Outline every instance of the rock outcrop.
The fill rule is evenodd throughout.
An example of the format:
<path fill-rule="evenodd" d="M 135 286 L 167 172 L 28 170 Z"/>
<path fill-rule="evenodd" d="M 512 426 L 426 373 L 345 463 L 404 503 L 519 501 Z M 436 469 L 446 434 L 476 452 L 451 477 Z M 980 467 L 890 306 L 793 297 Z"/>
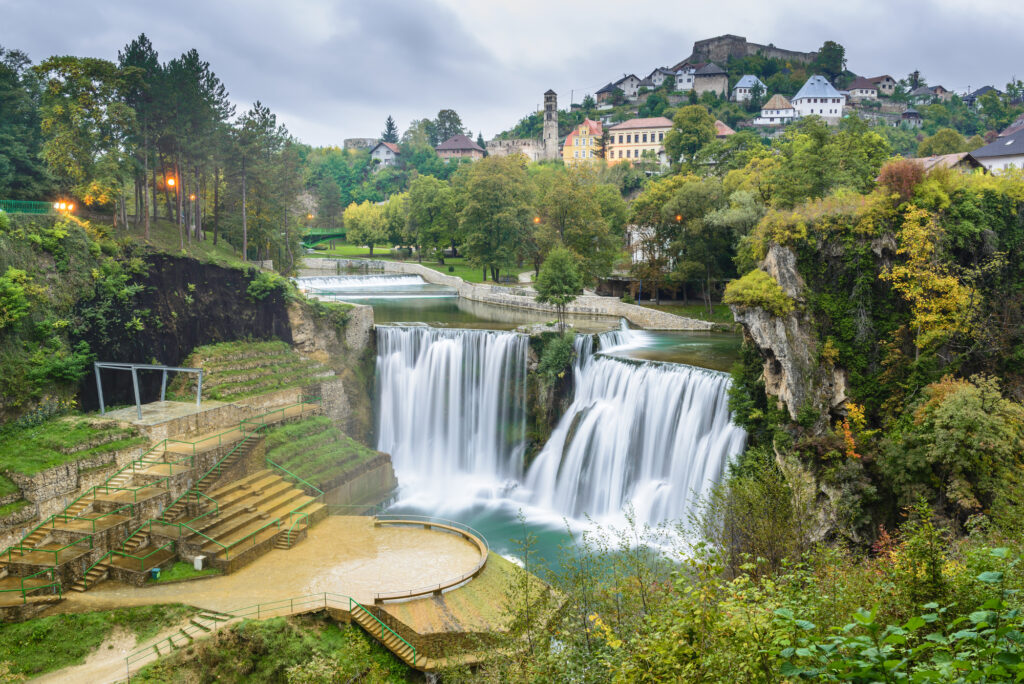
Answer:
<path fill-rule="evenodd" d="M 821 355 L 813 320 L 804 311 L 806 285 L 798 272 L 794 253 L 787 248 L 773 244 L 759 267 L 772 276 L 783 290 L 796 304 L 793 310 L 781 317 L 758 307 L 733 307 L 734 319 L 743 325 L 744 333 L 764 357 L 764 379 L 767 393 L 777 399 L 787 410 L 792 420 L 796 421 L 803 410 L 813 410 L 818 417 L 815 431 L 827 428 L 830 412 L 841 411 L 846 399 L 845 373 Z"/>

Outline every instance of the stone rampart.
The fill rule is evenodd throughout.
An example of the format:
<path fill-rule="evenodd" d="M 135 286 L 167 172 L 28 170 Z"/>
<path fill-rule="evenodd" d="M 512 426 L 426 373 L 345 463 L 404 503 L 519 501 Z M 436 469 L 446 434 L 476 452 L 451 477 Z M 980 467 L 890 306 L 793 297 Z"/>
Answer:
<path fill-rule="evenodd" d="M 359 268 L 395 273 L 421 275 L 427 282 L 453 287 L 459 296 L 469 300 L 509 307 L 556 313 L 555 307 L 535 302 L 532 289 L 468 283 L 461 278 L 444 274 L 416 263 L 381 260 L 311 258 L 304 261 L 304 270 L 331 272 L 338 272 L 339 268 Z M 566 307 L 566 313 L 591 316 L 607 316 L 626 319 L 641 328 L 667 330 L 712 330 L 715 326 L 711 322 L 677 316 L 673 314 L 626 303 L 614 298 L 591 295 L 582 295 Z"/>

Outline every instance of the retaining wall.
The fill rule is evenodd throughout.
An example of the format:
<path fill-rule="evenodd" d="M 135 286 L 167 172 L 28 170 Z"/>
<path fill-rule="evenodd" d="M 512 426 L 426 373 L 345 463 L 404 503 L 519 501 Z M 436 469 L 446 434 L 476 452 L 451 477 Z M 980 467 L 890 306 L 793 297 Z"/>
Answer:
<path fill-rule="evenodd" d="M 426 282 L 453 287 L 461 298 L 502 306 L 540 311 L 555 314 L 557 310 L 553 306 L 536 302 L 532 289 L 468 283 L 459 277 L 446 275 L 416 263 L 358 259 L 308 258 L 303 261 L 303 270 L 325 273 L 338 273 L 341 269 L 354 268 L 404 274 L 420 275 Z M 566 307 L 566 313 L 593 316 L 607 316 L 626 319 L 640 328 L 662 330 L 711 330 L 715 327 L 714 323 L 684 317 L 623 302 L 615 298 L 592 295 L 582 295 Z"/>

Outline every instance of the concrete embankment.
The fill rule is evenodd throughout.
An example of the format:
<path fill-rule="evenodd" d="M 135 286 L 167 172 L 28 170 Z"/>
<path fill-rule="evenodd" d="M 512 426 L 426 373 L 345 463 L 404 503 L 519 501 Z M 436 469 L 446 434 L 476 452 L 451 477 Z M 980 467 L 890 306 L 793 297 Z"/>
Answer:
<path fill-rule="evenodd" d="M 353 268 L 391 273 L 420 275 L 426 282 L 453 287 L 461 298 L 502 306 L 542 311 L 555 314 L 555 307 L 534 301 L 534 292 L 527 288 L 467 283 L 461 277 L 447 275 L 416 263 L 381 260 L 325 258 L 306 258 L 303 263 L 303 271 L 326 275 Z M 607 316 L 623 318 L 642 328 L 660 330 L 712 330 L 716 326 L 710 322 L 680 316 L 623 302 L 615 298 L 592 295 L 582 295 L 565 308 L 567 313 L 594 316 Z"/>

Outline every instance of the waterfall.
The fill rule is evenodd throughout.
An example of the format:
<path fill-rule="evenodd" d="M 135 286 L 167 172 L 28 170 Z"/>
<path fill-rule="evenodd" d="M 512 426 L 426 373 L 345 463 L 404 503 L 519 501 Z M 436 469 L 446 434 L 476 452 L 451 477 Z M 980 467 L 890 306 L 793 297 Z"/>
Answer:
<path fill-rule="evenodd" d="M 425 281 L 418 275 L 333 275 L 331 276 L 312 276 L 295 278 L 296 284 L 302 290 L 326 291 L 347 290 L 359 288 L 373 288 L 371 289 L 424 285 Z"/>
<path fill-rule="evenodd" d="M 521 466 L 525 448 L 528 337 L 518 333 L 419 326 L 377 326 L 378 449 L 391 454 L 403 490 L 402 498 L 434 508 L 461 509 L 487 499 L 503 505 L 578 519 L 586 514 L 599 519 L 617 516 L 630 503 L 641 523 L 684 518 L 695 500 L 721 478 L 729 459 L 743 450 L 746 434 L 730 420 L 727 374 L 680 364 L 636 361 L 593 353 L 594 339 L 589 334 L 575 337 L 574 399 L 524 477 Z M 645 332 L 625 329 L 598 337 L 601 350 L 632 343 L 628 336 Z"/>
<path fill-rule="evenodd" d="M 516 333 L 481 330 L 435 328 L 424 326 L 377 326 L 378 450 L 390 453 L 401 483 L 448 500 L 473 493 L 464 488 L 499 489 L 503 482 L 521 478 L 526 426 L 526 385 L 528 336 Z"/>
<path fill-rule="evenodd" d="M 618 329 L 613 330 L 599 334 L 599 352 L 606 354 L 613 354 L 617 352 L 645 347 L 651 344 L 652 336 L 646 331 L 629 328 L 626 319 L 620 319 L 620 324 Z"/>
<path fill-rule="evenodd" d="M 573 402 L 528 471 L 523 494 L 532 505 L 555 510 L 575 519 L 585 514 L 598 518 L 615 516 L 628 504 L 632 504 L 638 521 L 653 523 L 685 517 L 694 501 L 720 479 L 730 458 L 744 449 L 746 433 L 730 421 L 727 392 L 730 380 L 724 373 L 678 364 L 638 362 L 598 355 L 578 361 Z"/>

